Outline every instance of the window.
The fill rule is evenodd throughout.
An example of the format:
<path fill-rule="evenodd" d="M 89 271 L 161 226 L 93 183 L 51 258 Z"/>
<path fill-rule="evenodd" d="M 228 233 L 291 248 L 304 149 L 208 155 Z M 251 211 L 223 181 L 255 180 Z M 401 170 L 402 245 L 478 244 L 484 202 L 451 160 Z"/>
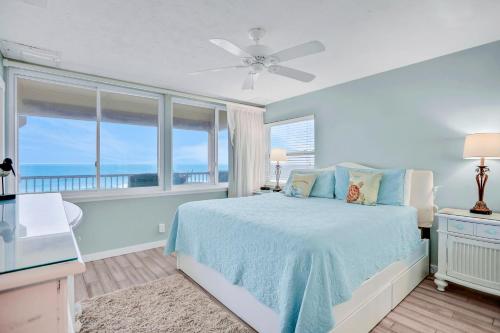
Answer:
<path fill-rule="evenodd" d="M 182 99 L 176 99 L 173 104 L 172 165 L 172 185 L 204 184 L 214 184 L 227 182 L 228 176 L 228 136 L 227 117 L 226 113 L 220 106 Z"/>
<path fill-rule="evenodd" d="M 197 184 L 202 185 L 216 185 L 228 182 L 229 162 L 229 141 L 227 115 L 225 105 L 172 96 L 172 113 L 167 113 L 172 120 L 172 127 L 165 131 L 165 105 L 166 94 L 150 92 L 147 87 L 128 88 L 90 77 L 63 75 L 12 67 L 8 71 L 9 111 L 6 129 L 8 143 L 6 155 L 16 157 L 14 162 L 17 176 L 7 183 L 8 189 L 20 193 L 65 192 L 67 196 L 84 197 L 148 193 L 155 191 L 170 190 L 170 184 L 174 186 Z M 165 161 L 171 161 L 171 174 L 165 174 Z M 165 133 L 169 133 L 171 137 L 165 137 Z"/>
<path fill-rule="evenodd" d="M 100 182 L 101 188 L 117 188 L 158 186 L 158 165 L 157 161 L 158 143 L 158 99 L 136 96 L 104 91 L 100 93 L 101 101 L 100 146 Z"/>
<path fill-rule="evenodd" d="M 17 162 L 19 171 L 18 184 L 18 191 L 22 193 L 103 190 L 158 186 L 159 173 L 158 124 L 161 95 L 146 94 L 142 92 L 112 87 L 101 87 L 82 84 L 64 84 L 49 80 L 27 77 L 16 77 L 17 111 Z"/>
<path fill-rule="evenodd" d="M 269 134 L 269 145 L 270 149 L 275 148 L 284 148 L 287 152 L 288 161 L 280 163 L 282 165 L 280 180 L 286 180 L 293 169 L 305 169 L 314 168 L 315 162 L 315 148 L 314 125 L 314 120 L 313 116 L 306 117 L 268 124 L 267 126 Z M 275 163 L 270 161 L 268 164 L 268 180 L 274 180 L 275 176 L 274 172 L 275 168 Z"/>

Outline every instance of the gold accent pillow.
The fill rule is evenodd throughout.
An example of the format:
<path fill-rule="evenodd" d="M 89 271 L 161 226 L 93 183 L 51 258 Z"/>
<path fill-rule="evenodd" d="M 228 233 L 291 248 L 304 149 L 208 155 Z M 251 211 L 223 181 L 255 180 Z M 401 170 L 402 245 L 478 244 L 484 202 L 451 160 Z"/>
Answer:
<path fill-rule="evenodd" d="M 382 177 L 382 173 L 365 172 L 357 171 L 349 171 L 349 185 L 347 193 L 346 200 L 348 203 L 352 203 L 366 205 L 376 205 L 377 201 L 380 184 Z"/>
<path fill-rule="evenodd" d="M 317 177 L 317 174 L 293 174 L 291 182 L 287 189 L 285 194 L 288 196 L 295 197 L 305 198 L 309 197 L 311 191 Z"/>

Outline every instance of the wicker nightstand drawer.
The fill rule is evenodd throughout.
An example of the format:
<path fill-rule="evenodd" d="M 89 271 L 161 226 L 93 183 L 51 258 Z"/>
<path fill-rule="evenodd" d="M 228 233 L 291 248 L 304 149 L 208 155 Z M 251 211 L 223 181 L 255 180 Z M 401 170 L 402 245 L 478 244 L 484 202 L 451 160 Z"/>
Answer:
<path fill-rule="evenodd" d="M 500 226 L 488 225 L 477 225 L 476 234 L 479 237 L 489 238 L 496 239 L 500 240 Z"/>
<path fill-rule="evenodd" d="M 470 235 L 474 235 L 474 225 L 475 224 L 466 222 L 450 219 L 448 221 L 448 226 L 447 231 L 452 232 Z"/>

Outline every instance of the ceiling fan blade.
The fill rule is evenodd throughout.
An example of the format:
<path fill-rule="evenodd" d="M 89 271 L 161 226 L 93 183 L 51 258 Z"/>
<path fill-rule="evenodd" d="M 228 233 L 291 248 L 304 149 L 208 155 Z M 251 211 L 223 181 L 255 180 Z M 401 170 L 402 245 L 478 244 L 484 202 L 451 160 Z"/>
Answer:
<path fill-rule="evenodd" d="M 304 82 L 308 82 L 312 81 L 315 77 L 315 75 L 288 67 L 277 65 L 273 65 L 268 68 L 268 70 L 270 73 L 279 75 L 283 76 Z"/>
<path fill-rule="evenodd" d="M 245 79 L 244 84 L 243 82 L 242 89 L 245 90 L 252 90 L 254 89 L 254 85 L 259 75 L 259 73 L 256 73 L 250 72 Z"/>
<path fill-rule="evenodd" d="M 278 62 L 282 62 L 309 55 L 325 51 L 325 46 L 321 42 L 317 41 L 311 41 L 306 43 L 295 46 L 281 51 L 271 55 L 271 57 L 276 58 Z"/>
<path fill-rule="evenodd" d="M 214 68 L 207 69 L 205 70 L 197 71 L 189 73 L 189 75 L 196 75 L 208 72 L 216 72 L 231 69 L 237 69 L 246 68 L 250 66 L 242 65 L 237 65 L 235 66 L 229 66 Z"/>
<path fill-rule="evenodd" d="M 223 39 L 210 39 L 210 42 L 219 47 L 236 56 L 241 57 L 247 57 L 252 56 L 249 54 L 241 48 L 233 43 L 227 40 Z"/>

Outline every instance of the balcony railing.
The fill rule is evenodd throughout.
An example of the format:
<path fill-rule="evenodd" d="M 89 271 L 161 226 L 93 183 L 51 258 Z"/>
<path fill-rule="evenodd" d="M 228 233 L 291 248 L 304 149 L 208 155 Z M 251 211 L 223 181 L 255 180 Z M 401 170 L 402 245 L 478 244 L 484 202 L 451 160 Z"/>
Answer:
<path fill-rule="evenodd" d="M 94 190 L 97 187 L 95 175 L 71 175 L 69 176 L 24 176 L 20 177 L 19 188 L 19 193 L 57 192 Z M 118 189 L 139 187 L 158 186 L 158 179 L 157 174 L 108 174 L 100 176 L 100 189 Z M 196 184 L 211 183 L 210 172 L 185 172 L 183 173 L 173 173 L 173 185 L 190 184 Z M 228 171 L 219 171 L 219 182 L 228 182 Z"/>

